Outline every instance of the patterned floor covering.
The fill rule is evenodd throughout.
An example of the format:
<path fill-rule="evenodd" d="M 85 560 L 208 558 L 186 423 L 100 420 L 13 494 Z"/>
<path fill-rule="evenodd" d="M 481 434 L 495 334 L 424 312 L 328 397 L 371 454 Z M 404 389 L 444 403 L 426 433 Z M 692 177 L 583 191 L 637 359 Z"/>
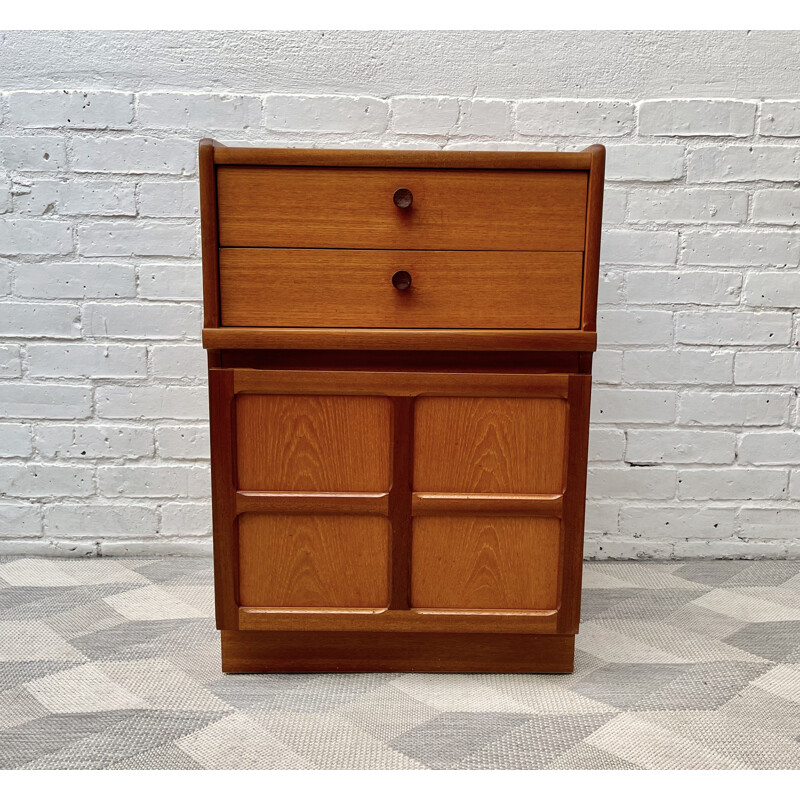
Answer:
<path fill-rule="evenodd" d="M 328 675 L 224 675 L 220 672 L 218 636 L 212 622 L 212 569 L 205 558 L 56 560 L 6 557 L 0 561 L 0 769 L 768 769 L 798 769 L 800 754 L 800 562 L 587 563 L 576 672 L 568 676 L 385 674 Z"/>

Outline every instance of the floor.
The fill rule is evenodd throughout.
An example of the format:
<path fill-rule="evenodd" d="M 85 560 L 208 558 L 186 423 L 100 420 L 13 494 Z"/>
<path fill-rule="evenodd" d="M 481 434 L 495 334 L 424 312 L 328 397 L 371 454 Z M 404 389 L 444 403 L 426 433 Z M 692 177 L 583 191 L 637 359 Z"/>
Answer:
<path fill-rule="evenodd" d="M 576 672 L 571 676 L 383 674 L 223 676 L 219 669 L 218 635 L 212 621 L 212 569 L 205 558 L 54 560 L 6 557 L 0 560 L 0 769 L 443 769 L 798 769 L 800 758 L 800 562 L 587 562 Z"/>

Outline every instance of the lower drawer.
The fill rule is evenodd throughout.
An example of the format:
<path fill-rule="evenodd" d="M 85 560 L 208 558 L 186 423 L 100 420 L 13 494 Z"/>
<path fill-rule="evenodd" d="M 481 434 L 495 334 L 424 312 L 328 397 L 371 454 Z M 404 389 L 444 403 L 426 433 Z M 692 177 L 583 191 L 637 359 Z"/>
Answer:
<path fill-rule="evenodd" d="M 253 249 L 235 248 L 220 250 L 221 321 L 224 326 L 517 329 L 577 329 L 580 325 L 583 253 L 368 250 Z M 410 276 L 409 288 L 397 288 L 392 277 L 403 271 Z"/>

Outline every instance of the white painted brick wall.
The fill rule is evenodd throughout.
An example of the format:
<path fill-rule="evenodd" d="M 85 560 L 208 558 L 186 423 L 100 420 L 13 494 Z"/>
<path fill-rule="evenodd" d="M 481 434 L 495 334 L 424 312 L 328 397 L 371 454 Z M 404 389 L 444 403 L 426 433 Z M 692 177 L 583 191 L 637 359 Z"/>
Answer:
<path fill-rule="evenodd" d="M 732 34 L 710 31 L 699 67 L 686 52 L 678 73 L 662 77 L 659 59 L 651 53 L 636 69 L 597 69 L 625 49 L 612 31 L 592 34 L 618 43 L 600 48 L 562 46 L 547 78 L 532 79 L 520 58 L 534 37 L 560 37 L 562 33 L 452 33 L 464 47 L 434 46 L 431 33 L 337 33 L 363 42 L 362 58 L 334 57 L 325 37 L 303 33 L 305 74 L 285 74 L 283 50 L 242 53 L 239 68 L 214 75 L 217 48 L 204 48 L 209 64 L 181 63 L 164 33 L 137 33 L 137 47 L 154 48 L 135 79 L 103 61 L 100 50 L 5 48 L 0 54 L 4 78 L 0 114 L 0 553 L 114 554 L 208 553 L 210 540 L 206 364 L 199 338 L 202 317 L 196 149 L 201 135 L 226 142 L 281 146 L 528 150 L 575 150 L 600 140 L 608 149 L 598 330 L 602 349 L 595 355 L 586 551 L 588 557 L 800 557 L 800 99 L 786 93 L 785 51 L 772 68 L 751 57 L 730 94 L 703 88 L 711 62 L 723 64 Z M 509 52 L 479 75 L 463 66 L 481 57 L 468 42 L 507 38 Z M 428 42 L 410 61 L 401 46 L 374 60 L 373 39 L 388 36 Z M 61 83 L 38 78 L 29 66 L 46 62 Z M 128 34 L 109 32 L 96 34 L 120 42 Z M 400 71 L 392 82 L 385 71 L 396 61 Z"/>

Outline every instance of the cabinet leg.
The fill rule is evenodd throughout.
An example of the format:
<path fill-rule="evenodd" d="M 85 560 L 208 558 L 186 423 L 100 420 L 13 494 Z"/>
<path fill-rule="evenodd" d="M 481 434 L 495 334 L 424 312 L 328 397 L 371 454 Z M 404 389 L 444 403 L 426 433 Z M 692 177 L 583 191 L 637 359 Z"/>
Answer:
<path fill-rule="evenodd" d="M 574 665 L 574 634 L 468 634 L 313 632 L 247 632 L 222 630 L 222 671 L 230 673 L 376 672 L 571 673 Z"/>

